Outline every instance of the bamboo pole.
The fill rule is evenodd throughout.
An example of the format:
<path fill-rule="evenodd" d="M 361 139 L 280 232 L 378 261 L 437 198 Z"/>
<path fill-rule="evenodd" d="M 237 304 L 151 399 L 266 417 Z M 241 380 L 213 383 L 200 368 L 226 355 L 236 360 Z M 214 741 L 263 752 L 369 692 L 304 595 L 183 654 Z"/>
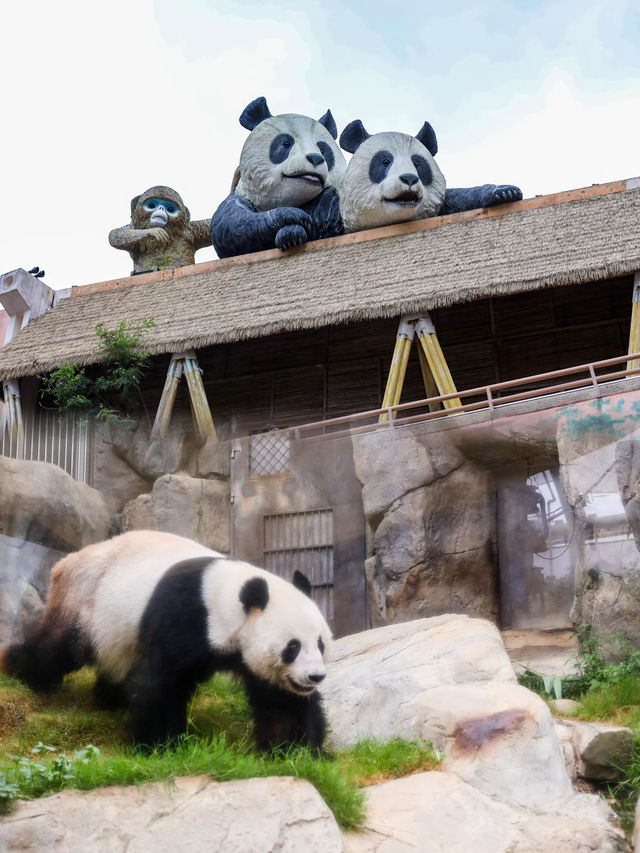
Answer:
<path fill-rule="evenodd" d="M 412 342 L 415 332 L 414 325 L 403 317 L 400 321 L 396 338 L 395 346 L 384 395 L 382 403 L 382 407 L 397 405 L 401 395 Z M 379 417 L 379 423 L 388 420 L 388 413 L 382 413 Z"/>
<path fill-rule="evenodd" d="M 424 348 L 419 343 L 417 350 L 419 357 L 421 371 L 427 399 L 434 398 L 439 396 L 439 392 L 425 354 Z M 441 406 L 437 403 L 429 403 L 429 411 L 438 411 Z"/>
<path fill-rule="evenodd" d="M 636 353 L 640 351 L 640 273 L 636 273 L 634 281 L 634 285 L 632 299 L 632 311 L 630 327 L 629 346 L 628 353 Z M 640 359 L 632 359 L 627 362 L 627 369 L 632 369 L 640 367 Z"/>
<path fill-rule="evenodd" d="M 4 399 L 7 409 L 7 423 L 10 443 L 15 442 L 16 452 L 16 459 L 22 458 L 24 447 L 24 428 L 22 414 L 19 383 L 15 380 L 10 380 L 3 383 L 3 391 Z"/>
<path fill-rule="evenodd" d="M 183 360 L 174 355 L 171 359 L 161 397 L 156 414 L 151 434 L 152 441 L 163 437 L 167 430 L 177 392 L 179 381 L 183 371 Z"/>
<path fill-rule="evenodd" d="M 433 324 L 428 315 L 419 320 L 416 326 L 419 342 L 423 347 L 427 362 L 438 389 L 441 395 L 452 394 L 457 391 L 436 335 Z M 456 397 L 443 401 L 444 408 L 453 408 L 461 406 L 461 400 Z"/>
<path fill-rule="evenodd" d="M 193 417 L 199 437 L 202 443 L 211 437 L 216 439 L 215 427 L 202 380 L 201 371 L 195 355 L 190 355 L 184 358 L 184 371 L 190 394 Z"/>

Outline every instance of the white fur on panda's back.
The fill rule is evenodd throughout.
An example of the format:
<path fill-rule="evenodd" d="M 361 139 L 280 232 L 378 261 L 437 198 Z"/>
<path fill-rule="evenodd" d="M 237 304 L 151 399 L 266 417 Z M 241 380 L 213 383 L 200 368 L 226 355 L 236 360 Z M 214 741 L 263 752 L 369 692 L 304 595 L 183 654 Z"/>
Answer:
<path fill-rule="evenodd" d="M 135 662 L 139 624 L 147 604 L 159 580 L 172 565 L 182 560 L 200 556 L 218 557 L 222 555 L 195 542 L 172 534 L 153 531 L 132 531 L 94 548 L 103 568 L 101 578 L 93 592 L 93 607 L 85 626 L 98 660 L 99 668 L 117 681 L 123 680 Z M 90 558 L 84 564 L 95 572 Z"/>

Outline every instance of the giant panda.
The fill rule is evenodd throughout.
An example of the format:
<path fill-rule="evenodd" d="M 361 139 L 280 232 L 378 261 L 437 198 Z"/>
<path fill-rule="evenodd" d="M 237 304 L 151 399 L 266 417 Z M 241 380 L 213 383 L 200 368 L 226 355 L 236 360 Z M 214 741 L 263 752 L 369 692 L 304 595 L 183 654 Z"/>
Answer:
<path fill-rule="evenodd" d="M 241 151 L 239 166 L 234 177 L 231 194 L 221 203 L 211 219 L 211 240 L 219 257 L 223 258 L 277 247 L 283 251 L 311 240 L 333 235 L 332 223 L 339 223 L 337 196 L 334 190 L 346 167 L 345 157 L 336 143 L 337 127 L 329 110 L 318 120 L 296 114 L 271 115 L 265 97 L 259 97 L 246 106 L 240 117 L 240 124 L 250 131 Z"/>
<path fill-rule="evenodd" d="M 435 160 L 438 148 L 436 134 L 429 123 L 425 122 L 416 136 L 395 132 L 386 132 L 370 135 L 360 120 L 355 120 L 345 127 L 340 137 L 340 146 L 353 155 L 348 164 L 339 188 L 339 208 L 345 233 L 355 231 L 520 200 L 523 194 L 517 186 L 486 184 L 479 187 L 447 189 L 445 179 Z"/>
<path fill-rule="evenodd" d="M 310 596 L 310 582 L 299 572 L 292 583 L 247 563 L 231 560 L 190 540 L 164 532 L 132 531 L 64 557 L 52 568 L 50 588 L 43 614 L 23 643 L 11 645 L 0 651 L 0 669 L 37 690 L 54 690 L 65 674 L 93 662 L 97 670 L 95 693 L 100 705 L 128 705 L 134 743 L 143 748 L 170 742 L 186 730 L 186 705 L 198 684 L 222 669 L 237 674 L 243 680 L 254 719 L 255 740 L 260 750 L 299 743 L 321 753 L 325 727 L 318 686 L 327 674 L 324 659 L 331 639 L 331 631 Z"/>

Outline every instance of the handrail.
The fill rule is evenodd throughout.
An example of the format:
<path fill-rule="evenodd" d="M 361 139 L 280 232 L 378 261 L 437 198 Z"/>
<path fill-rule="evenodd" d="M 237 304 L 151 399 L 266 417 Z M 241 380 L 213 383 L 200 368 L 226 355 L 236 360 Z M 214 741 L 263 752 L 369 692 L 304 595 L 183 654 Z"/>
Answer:
<path fill-rule="evenodd" d="M 534 375 L 518 379 L 490 384 L 448 394 L 366 411 L 301 425 L 293 428 L 296 437 L 313 430 L 322 429 L 326 434 L 327 428 L 378 417 L 381 413 L 387 413 L 388 419 L 380 423 L 371 423 L 345 431 L 350 433 L 366 430 L 390 429 L 396 426 L 447 417 L 479 410 L 494 410 L 508 404 L 586 387 L 597 387 L 601 384 L 626 377 L 640 376 L 640 367 L 630 368 L 629 364 L 640 357 L 640 352 Z M 424 408 L 456 397 L 461 399 L 482 395 L 482 400 L 450 408 L 424 412 L 414 416 L 395 418 L 399 414 L 417 408 Z M 521 392 L 500 396 L 495 393 L 582 373 L 587 372 L 587 376 L 566 382 L 551 384 Z M 625 369 L 599 374 L 595 372 L 616 365 L 627 362 Z M 331 437 L 339 436 L 342 432 L 330 432 Z"/>

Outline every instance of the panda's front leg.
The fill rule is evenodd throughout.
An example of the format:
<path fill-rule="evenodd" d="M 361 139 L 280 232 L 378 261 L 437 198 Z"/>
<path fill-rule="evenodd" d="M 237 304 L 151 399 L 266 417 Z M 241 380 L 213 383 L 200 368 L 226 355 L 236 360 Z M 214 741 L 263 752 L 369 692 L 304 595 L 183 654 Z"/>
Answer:
<path fill-rule="evenodd" d="M 128 703 L 130 711 L 130 724 L 133 741 L 136 746 L 148 748 L 170 744 L 186 731 L 187 721 L 187 702 L 194 691 L 196 684 L 193 679 L 168 679 L 147 661 L 142 661 L 130 675 L 127 684 Z"/>
<path fill-rule="evenodd" d="M 326 728 L 320 695 L 317 690 L 309 696 L 298 695 L 278 688 L 250 674 L 245 674 L 245 685 L 254 720 L 254 736 L 258 749 L 265 751 L 276 749 L 286 749 L 295 745 L 308 747 L 314 754 L 324 754 L 322 748 Z"/>

